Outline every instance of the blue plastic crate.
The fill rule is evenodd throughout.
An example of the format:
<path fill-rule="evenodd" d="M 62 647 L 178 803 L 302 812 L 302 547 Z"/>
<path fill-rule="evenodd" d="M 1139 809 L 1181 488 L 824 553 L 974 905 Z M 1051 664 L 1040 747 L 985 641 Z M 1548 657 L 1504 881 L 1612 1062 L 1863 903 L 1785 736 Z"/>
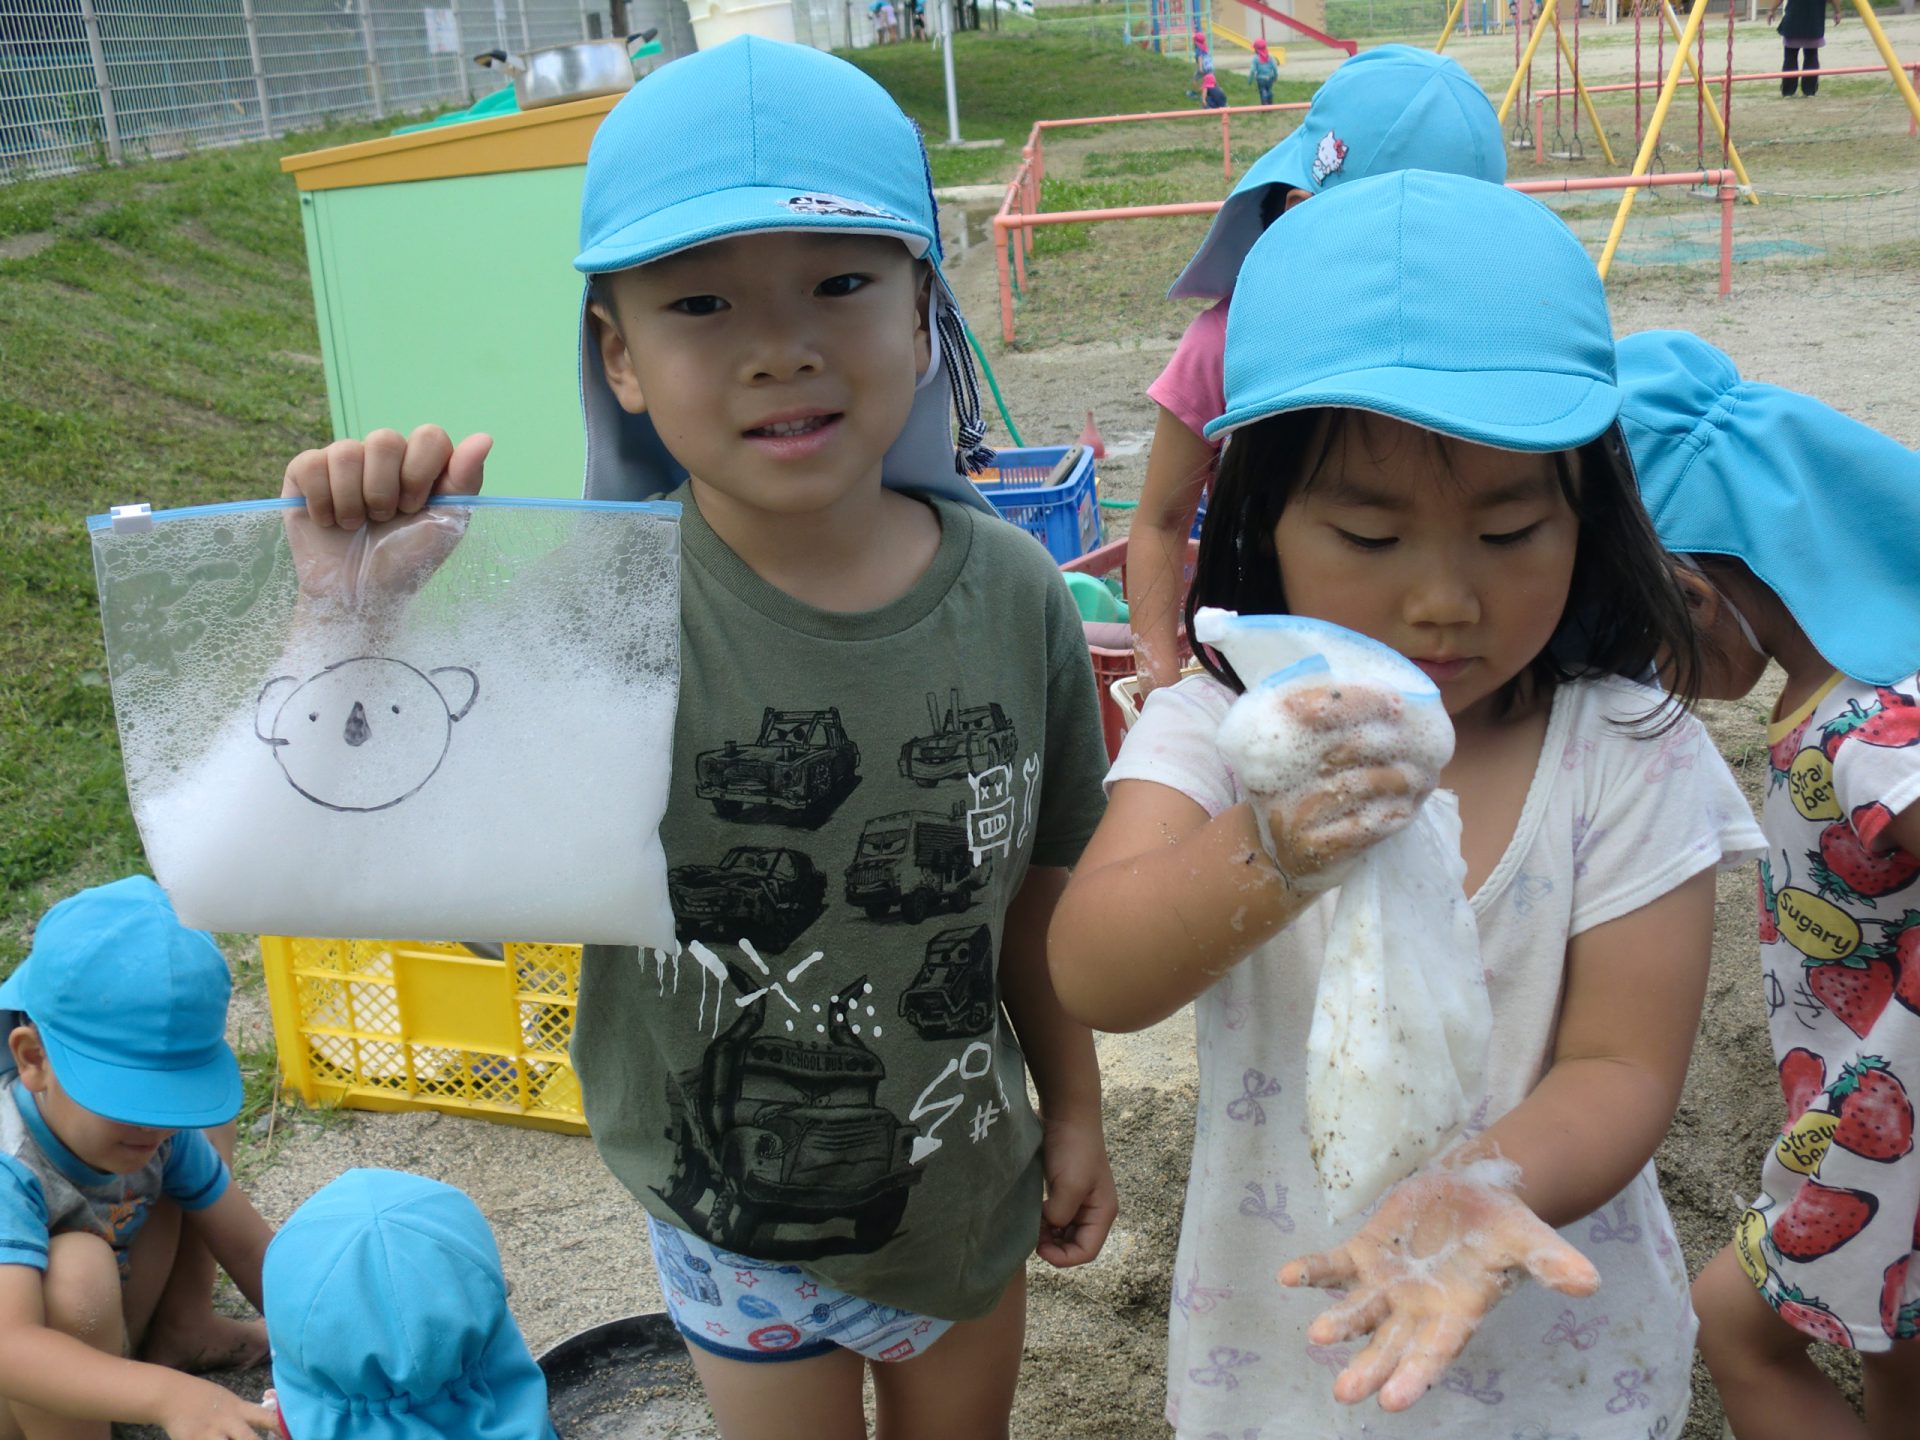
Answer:
<path fill-rule="evenodd" d="M 1040 539 L 1057 562 L 1066 563 L 1098 547 L 1104 538 L 1097 499 L 1095 462 L 1090 451 L 1085 451 L 1063 481 L 1050 487 L 1043 483 L 1071 446 L 1001 449 L 987 471 L 973 477 L 977 486 L 1002 517 Z"/>

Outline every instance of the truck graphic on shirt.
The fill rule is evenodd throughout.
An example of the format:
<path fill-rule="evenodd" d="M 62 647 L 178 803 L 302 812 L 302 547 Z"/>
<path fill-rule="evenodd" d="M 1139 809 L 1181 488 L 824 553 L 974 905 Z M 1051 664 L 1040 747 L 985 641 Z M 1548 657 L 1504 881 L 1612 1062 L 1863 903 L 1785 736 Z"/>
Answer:
<path fill-rule="evenodd" d="M 747 1251 L 780 1224 L 818 1225 L 851 1220 L 855 1250 L 872 1251 L 894 1236 L 922 1171 L 911 1163 L 912 1146 L 921 1131 L 876 1103 L 886 1067 L 853 1030 L 853 1016 L 869 990 L 863 975 L 849 983 L 827 1006 L 824 1038 L 764 1031 L 768 1001 L 749 1004 L 705 1052 L 699 1065 L 674 1077 L 668 1084 L 668 1135 L 676 1156 L 663 1199 L 723 1250 Z M 759 989 L 745 972 L 728 963 L 732 985 L 744 995 Z M 709 1192 L 713 1196 L 702 1224 L 696 1208 Z"/>
<path fill-rule="evenodd" d="M 680 938 L 732 942 L 743 936 L 768 954 L 783 950 L 818 918 L 824 908 L 827 879 L 808 855 L 792 848 L 732 846 L 718 865 L 691 864 L 673 867 L 668 876 L 669 895 Z"/>
<path fill-rule="evenodd" d="M 765 708 L 759 735 L 752 744 L 728 740 L 721 749 L 699 753 L 694 761 L 696 795 L 711 802 L 720 819 L 735 819 L 750 805 L 793 814 L 803 825 L 814 826 L 825 820 L 858 783 L 859 749 L 845 732 L 838 709 L 782 710 Z"/>
<path fill-rule="evenodd" d="M 845 899 L 876 919 L 897 906 L 905 921 L 916 925 L 938 910 L 964 911 L 991 879 L 991 863 L 974 866 L 963 811 L 957 804 L 948 815 L 929 811 L 902 811 L 871 818 L 862 830 L 854 860 L 845 873 Z"/>
<path fill-rule="evenodd" d="M 932 732 L 903 743 L 898 760 L 899 774 L 924 788 L 1013 762 L 1018 743 L 1014 727 L 1001 706 L 997 702 L 963 708 L 958 688 L 949 691 L 950 703 L 943 715 L 937 697 L 930 691 L 926 697 Z"/>
<path fill-rule="evenodd" d="M 899 996 L 898 1011 L 924 1040 L 966 1039 L 992 1031 L 998 1007 L 991 929 L 984 924 L 973 927 L 945 930 L 935 935 L 927 944 L 922 965 L 910 986 Z"/>

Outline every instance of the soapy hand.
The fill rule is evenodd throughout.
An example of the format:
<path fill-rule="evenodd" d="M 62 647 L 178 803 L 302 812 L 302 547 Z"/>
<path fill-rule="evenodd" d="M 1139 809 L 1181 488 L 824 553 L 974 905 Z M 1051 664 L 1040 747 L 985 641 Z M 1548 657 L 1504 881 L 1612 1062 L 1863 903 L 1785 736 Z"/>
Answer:
<path fill-rule="evenodd" d="M 287 467 L 281 496 L 306 500 L 306 509 L 289 511 L 285 525 L 303 597 L 355 606 L 371 598 L 405 598 L 423 585 L 457 544 L 466 526 L 465 510 L 427 510 L 427 500 L 436 495 L 477 495 L 492 437 L 477 433 L 455 446 L 441 427 L 423 424 L 406 437 L 391 429 L 374 430 L 364 441 L 344 440 L 299 454 Z"/>
<path fill-rule="evenodd" d="M 1350 1241 L 1332 1250 L 1289 1262 L 1278 1274 L 1281 1285 L 1345 1289 L 1346 1298 L 1316 1318 L 1306 1334 L 1310 1343 L 1324 1346 L 1371 1334 L 1372 1340 L 1335 1379 L 1334 1396 L 1342 1404 L 1354 1404 L 1377 1392 L 1384 1411 L 1407 1410 L 1440 1378 L 1490 1311 L 1528 1275 L 1551 1289 L 1574 1297 L 1592 1294 L 1600 1284 L 1594 1265 L 1535 1215 L 1516 1194 L 1518 1168 L 1504 1161 L 1483 1159 L 1463 1164 L 1441 1165 L 1413 1175 L 1388 1192 L 1373 1216 Z"/>
<path fill-rule="evenodd" d="M 1407 722 L 1407 704 L 1394 692 L 1355 682 L 1273 688 L 1255 687 L 1237 699 L 1220 726 L 1218 744 L 1252 798 L 1269 857 L 1294 889 L 1313 892 L 1337 885 L 1352 859 L 1405 826 L 1437 783 L 1440 759 Z"/>
<path fill-rule="evenodd" d="M 252 1404 L 212 1382 L 170 1371 L 156 1420 L 170 1440 L 251 1440 L 256 1434 L 281 1434 L 277 1409 L 265 1404 Z"/>

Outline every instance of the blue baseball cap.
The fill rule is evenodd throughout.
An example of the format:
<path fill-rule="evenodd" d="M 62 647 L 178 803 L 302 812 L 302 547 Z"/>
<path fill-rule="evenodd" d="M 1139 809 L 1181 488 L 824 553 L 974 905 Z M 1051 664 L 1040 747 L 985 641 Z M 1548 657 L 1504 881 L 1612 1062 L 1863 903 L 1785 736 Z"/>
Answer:
<path fill-rule="evenodd" d="M 745 36 L 661 67 L 614 105 L 594 137 L 587 164 L 576 269 L 591 275 L 632 268 L 685 249 L 740 234 L 823 230 L 896 238 L 935 268 L 930 324 L 935 358 L 919 382 L 907 425 L 882 460 L 883 481 L 891 488 L 929 492 L 992 515 L 993 509 L 966 476 L 990 462 L 978 385 L 957 302 L 939 269 L 938 223 L 928 164 L 917 127 L 880 85 L 852 64 L 807 46 Z M 584 495 L 595 500 L 641 500 L 671 490 L 687 478 L 647 414 L 627 415 L 611 394 L 583 303 L 580 371 L 587 449 Z"/>
<path fill-rule="evenodd" d="M 883 87 L 855 66 L 810 47 L 746 35 L 662 67 L 633 88 L 605 117 L 589 149 L 575 269 L 595 274 L 637 266 L 687 248 L 740 233 L 821 229 L 899 237 L 917 258 L 939 248 L 929 176 L 918 130 Z"/>
<path fill-rule="evenodd" d="M 1619 405 L 1611 327 L 1602 283 L 1581 245 L 1554 212 L 1527 196 L 1486 181 L 1422 171 L 1403 171 L 1344 185 L 1284 215 L 1252 246 L 1230 305 L 1224 359 L 1225 413 L 1204 427 L 1209 440 L 1268 416 L 1309 407 L 1367 409 L 1463 440 L 1509 449 L 1542 452 L 1572 448 L 1598 438 L 1614 424 Z M 1461 266 L 1459 256 L 1496 253 L 1527 256 L 1519 267 Z"/>
<path fill-rule="evenodd" d="M 1317 195 L 1345 183 L 1408 169 L 1460 174 L 1500 185 L 1507 177 L 1507 152 L 1498 117 L 1486 93 L 1454 59 L 1425 50 L 1393 43 L 1367 51 L 1340 64 L 1318 90 L 1298 127 L 1254 164 L 1233 189 L 1193 257 L 1168 292 L 1168 298 L 1221 298 L 1231 293 L 1243 262 L 1261 232 L 1260 216 L 1263 193 L 1271 186 Z"/>
<path fill-rule="evenodd" d="M 545 1382 L 508 1309 L 506 1285 L 494 1236 L 473 1201 L 453 1186 L 402 1171 L 356 1168 L 321 1188 L 295 1211 L 267 1248 L 262 1279 L 274 1388 L 286 1431 L 297 1440 L 555 1440 Z"/>
<path fill-rule="evenodd" d="M 1691 333 L 1661 329 L 1625 337 L 1618 344 L 1622 428 L 1638 475 L 1642 500 L 1662 544 L 1673 553 L 1735 556 L 1778 596 L 1822 656 L 1849 677 L 1872 684 L 1894 684 L 1920 670 L 1920 572 L 1913 564 L 1913 538 L 1920 535 L 1920 454 L 1812 397 L 1781 387 L 1743 380 L 1728 355 Z"/>
<path fill-rule="evenodd" d="M 33 1021 L 61 1086 L 81 1107 L 116 1122 L 166 1129 L 200 1129 L 230 1122 L 241 1109 L 242 1083 L 237 1062 L 224 1037 L 232 981 L 226 961 L 209 934 L 182 926 L 163 890 L 147 876 L 137 875 L 78 892 L 54 905 L 36 926 L 30 955 L 0 987 L 0 1009 L 23 1012 Z"/>

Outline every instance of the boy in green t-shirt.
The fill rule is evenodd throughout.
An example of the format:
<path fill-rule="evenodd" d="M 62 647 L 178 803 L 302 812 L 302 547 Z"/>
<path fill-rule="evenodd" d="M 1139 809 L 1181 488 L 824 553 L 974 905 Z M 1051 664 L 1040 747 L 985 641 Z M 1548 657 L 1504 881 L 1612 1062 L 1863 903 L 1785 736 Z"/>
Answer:
<path fill-rule="evenodd" d="M 862 1370 L 872 1367 L 882 1428 L 920 1440 L 1005 1435 L 1022 1347 L 1026 1256 L 1074 1266 L 1097 1254 L 1115 1215 L 1091 1036 L 1060 1011 L 1045 967 L 1045 932 L 1067 872 L 1098 821 L 1105 764 L 1091 667 L 1072 602 L 1045 549 L 994 516 L 959 467 L 987 459 L 964 328 L 940 270 L 937 223 L 919 134 L 882 89 L 847 63 L 805 48 L 746 38 L 664 67 L 613 109 L 598 132 L 587 167 L 578 268 L 591 278 L 581 343 L 589 499 L 636 499 L 667 492 L 683 504 L 681 695 L 664 837 L 680 945 L 671 953 L 588 947 L 574 1049 L 590 1124 L 604 1158 L 645 1207 L 663 1287 L 728 1440 L 765 1436 L 863 1437 Z M 342 544 L 365 522 L 406 524 L 432 494 L 477 492 L 488 440 L 424 428 L 306 452 L 289 467 L 286 486 Z M 743 97 L 723 118 L 704 99 L 714 93 Z"/>

